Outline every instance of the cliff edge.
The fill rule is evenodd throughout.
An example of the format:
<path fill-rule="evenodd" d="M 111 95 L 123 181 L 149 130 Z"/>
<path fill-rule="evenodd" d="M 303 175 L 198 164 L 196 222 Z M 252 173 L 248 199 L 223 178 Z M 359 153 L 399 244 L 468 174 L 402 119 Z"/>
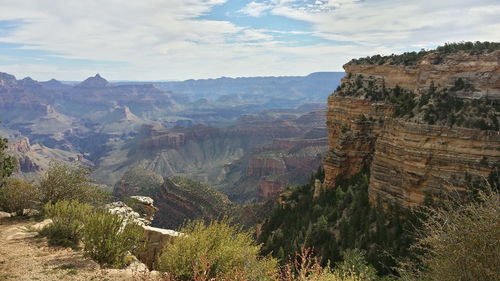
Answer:
<path fill-rule="evenodd" d="M 328 99 L 327 119 L 329 150 L 324 159 L 325 180 L 322 186 L 333 189 L 338 179 L 349 177 L 357 173 L 365 166 L 369 166 L 371 171 L 369 194 L 371 202 L 379 200 L 392 203 L 405 207 L 421 204 L 427 196 L 436 196 L 445 191 L 455 190 L 460 192 L 498 172 L 500 165 L 500 135 L 498 118 L 500 114 L 500 43 L 473 43 L 448 44 L 433 51 L 423 51 L 383 57 L 379 55 L 352 61 L 343 66 L 346 72 L 341 85 Z"/>

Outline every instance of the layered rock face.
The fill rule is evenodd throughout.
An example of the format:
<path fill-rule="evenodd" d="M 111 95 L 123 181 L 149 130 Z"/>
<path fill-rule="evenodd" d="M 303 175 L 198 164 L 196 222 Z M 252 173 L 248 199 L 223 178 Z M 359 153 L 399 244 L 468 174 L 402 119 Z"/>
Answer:
<path fill-rule="evenodd" d="M 370 167 L 371 175 L 369 189 L 369 195 L 372 203 L 380 200 L 406 207 L 421 204 L 427 195 L 435 195 L 452 190 L 464 191 L 471 186 L 471 182 L 487 178 L 489 174 L 500 169 L 500 132 L 496 130 L 427 124 L 416 112 L 421 107 L 412 107 L 406 112 L 401 110 L 405 106 L 392 101 L 399 98 L 396 93 L 394 99 L 377 99 L 369 94 L 378 91 L 410 92 L 413 99 L 404 102 L 419 104 L 433 85 L 444 91 L 449 91 L 454 98 L 475 103 L 486 102 L 493 103 L 500 98 L 500 51 L 473 55 L 461 52 L 444 55 L 431 52 L 420 59 L 413 65 L 378 65 L 348 62 L 344 67 L 347 73 L 340 88 L 328 98 L 327 124 L 328 128 L 329 150 L 324 159 L 325 178 L 324 187 L 333 188 L 338 179 L 352 176 L 366 166 Z M 468 82 L 472 91 L 452 91 L 458 78 Z M 493 123 L 498 122 L 499 112 L 493 117 Z M 487 97 L 490 101 L 477 99 Z M 437 55 L 441 59 L 436 62 Z"/>
<path fill-rule="evenodd" d="M 286 170 L 286 166 L 283 160 L 274 158 L 258 157 L 254 157 L 250 162 L 247 169 L 247 176 L 261 177 L 265 176 L 272 175 L 284 174 Z"/>
<path fill-rule="evenodd" d="M 360 171 L 363 166 L 371 162 L 376 139 L 383 125 L 383 120 L 392 114 L 392 107 L 382 103 L 374 103 L 364 100 L 347 97 L 340 97 L 333 95 L 329 97 L 328 103 L 327 122 L 328 130 L 329 150 L 324 159 L 325 181 L 325 186 L 334 186 L 336 178 L 340 176 L 350 177 Z M 369 121 L 371 119 L 376 121 Z"/>
<path fill-rule="evenodd" d="M 455 128 L 451 129 L 442 127 L 404 122 L 394 120 L 386 123 L 376 142 L 372 164 L 369 190 L 369 194 L 372 201 L 378 198 L 391 202 L 396 202 L 400 205 L 413 206 L 423 203 L 426 194 L 439 194 L 443 191 L 465 191 L 472 184 L 466 177 L 474 177 L 478 179 L 486 179 L 492 170 L 499 167 L 500 161 L 500 132 L 475 130 L 466 128 Z"/>

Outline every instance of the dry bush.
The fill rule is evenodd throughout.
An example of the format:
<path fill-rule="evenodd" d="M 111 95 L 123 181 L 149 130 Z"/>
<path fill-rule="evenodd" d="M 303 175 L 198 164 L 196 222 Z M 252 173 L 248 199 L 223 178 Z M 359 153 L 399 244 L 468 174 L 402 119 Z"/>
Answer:
<path fill-rule="evenodd" d="M 39 204 L 39 191 L 37 187 L 28 182 L 23 180 L 10 178 L 6 182 L 4 186 L 0 187 L 0 209 L 5 210 L 3 211 L 14 213 L 17 215 L 24 215 L 24 209 L 34 209 L 38 208 Z"/>
<path fill-rule="evenodd" d="M 370 281 L 378 279 L 375 269 L 367 264 L 363 252 L 357 249 L 345 251 L 343 255 L 344 257 L 344 261 L 340 263 L 332 270 L 329 266 L 323 267 L 319 263 L 321 259 L 315 256 L 310 248 L 302 248 L 300 253 L 296 253 L 293 257 L 289 258 L 289 262 L 282 267 L 279 280 L 282 281 Z"/>
<path fill-rule="evenodd" d="M 46 173 L 40 178 L 39 189 L 41 193 L 41 198 L 43 203 L 53 202 L 52 203 L 64 200 L 75 200 L 86 203 L 97 204 L 105 201 L 108 195 L 103 191 L 97 188 L 94 184 L 90 176 L 90 171 L 87 169 L 82 167 L 56 162 L 51 162 L 49 168 Z"/>
<path fill-rule="evenodd" d="M 467 203 L 450 201 L 435 209 L 428 208 L 424 212 L 427 218 L 421 221 L 422 226 L 417 233 L 418 237 L 415 244 L 410 248 L 416 256 L 414 261 L 401 261 L 399 268 L 403 280 L 476 281 L 497 280 L 500 275 L 500 197 L 498 193 L 489 191 L 490 192 L 480 192 L 476 200 Z"/>

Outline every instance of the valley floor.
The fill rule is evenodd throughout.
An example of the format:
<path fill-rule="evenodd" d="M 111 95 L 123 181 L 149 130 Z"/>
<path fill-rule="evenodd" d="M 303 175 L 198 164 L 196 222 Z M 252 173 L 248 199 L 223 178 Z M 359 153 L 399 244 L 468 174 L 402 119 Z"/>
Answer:
<path fill-rule="evenodd" d="M 98 264 L 89 259 L 83 257 L 82 253 L 70 249 L 62 248 L 48 247 L 46 239 L 37 237 L 37 232 L 31 230 L 36 222 L 24 219 L 0 218 L 0 281 L 9 280 L 23 281 L 34 280 L 67 280 L 71 281 L 76 280 L 97 280 L 101 281 L 105 280 L 109 281 L 120 280 L 142 280 L 131 270 L 101 269 Z"/>

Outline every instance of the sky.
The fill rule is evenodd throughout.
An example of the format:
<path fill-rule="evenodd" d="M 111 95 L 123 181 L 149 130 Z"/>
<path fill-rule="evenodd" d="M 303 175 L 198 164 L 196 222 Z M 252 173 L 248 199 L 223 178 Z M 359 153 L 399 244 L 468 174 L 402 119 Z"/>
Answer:
<path fill-rule="evenodd" d="M 342 71 L 342 65 L 351 59 L 370 55 L 398 53 L 434 48 L 447 42 L 472 41 L 500 41 L 500 0 L 492 0 L 257 0 L 253 1 L 231 0 L 0 0 L 0 71 L 16 75 L 18 79 L 29 76 L 40 81 L 52 79 L 79 81 L 98 73 L 110 80 L 138 80 L 142 81 L 177 80 L 222 77 L 304 75 L 320 71 Z"/>

